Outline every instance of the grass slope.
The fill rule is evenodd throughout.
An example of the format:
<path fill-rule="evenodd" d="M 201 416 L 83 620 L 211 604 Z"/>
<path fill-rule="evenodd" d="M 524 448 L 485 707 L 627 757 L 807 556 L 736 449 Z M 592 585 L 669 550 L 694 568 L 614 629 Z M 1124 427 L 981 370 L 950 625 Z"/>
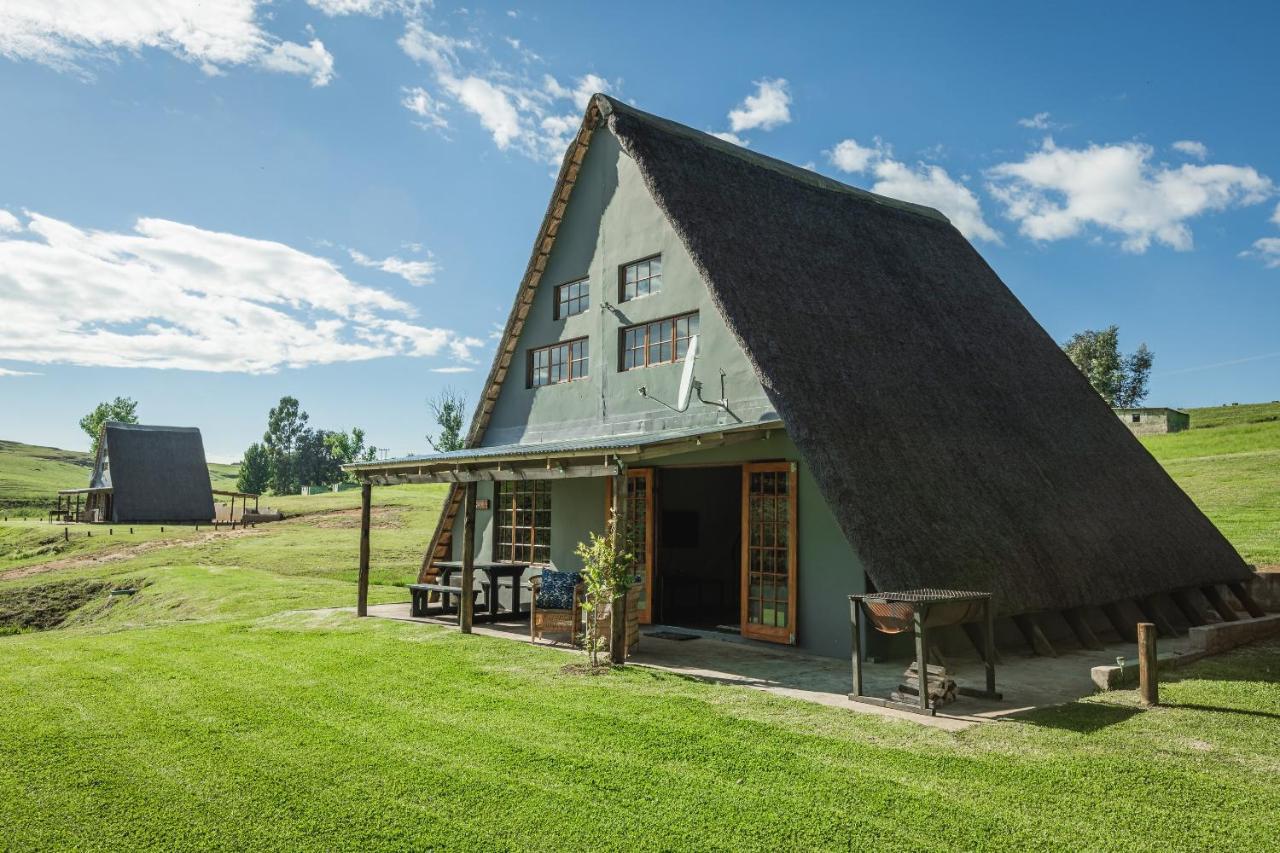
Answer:
<path fill-rule="evenodd" d="M 1280 403 L 1272 403 L 1196 409 L 1191 410 L 1191 429 L 1180 433 L 1142 437 L 1142 443 L 1243 555 L 1246 560 L 1259 565 L 1280 564 Z"/>

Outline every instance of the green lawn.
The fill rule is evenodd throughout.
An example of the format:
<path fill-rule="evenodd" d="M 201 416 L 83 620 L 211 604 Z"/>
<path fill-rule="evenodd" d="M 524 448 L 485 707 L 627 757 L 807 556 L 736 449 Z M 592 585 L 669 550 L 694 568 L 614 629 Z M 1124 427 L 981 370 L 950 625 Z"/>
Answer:
<path fill-rule="evenodd" d="M 355 617 L 345 609 L 354 602 L 359 492 L 273 498 L 288 520 L 236 532 L 147 527 L 62 541 L 59 528 L 29 521 L 0 525 L 0 849 L 760 849 L 927 848 L 1274 849 L 1280 813 L 1280 642 L 1245 649 L 1181 670 L 1161 688 L 1166 707 L 1140 712 L 1132 692 L 1105 694 L 1011 720 L 952 733 L 636 668 L 590 677 L 562 672 L 573 655 L 427 626 Z M 1277 469 L 1268 466 L 1267 421 L 1246 419 L 1145 442 L 1240 546 L 1263 554 L 1276 537 Z M 373 602 L 403 601 L 446 491 L 437 485 L 377 488 L 372 538 Z M 1211 432 L 1224 437 L 1222 453 L 1181 452 Z M 139 589 L 133 596 L 108 596 L 115 586 Z"/>
<path fill-rule="evenodd" d="M 1261 565 L 1280 564 L 1280 403 L 1190 409 L 1192 429 L 1180 433 L 1143 437 L 1141 441 L 1249 562 Z"/>

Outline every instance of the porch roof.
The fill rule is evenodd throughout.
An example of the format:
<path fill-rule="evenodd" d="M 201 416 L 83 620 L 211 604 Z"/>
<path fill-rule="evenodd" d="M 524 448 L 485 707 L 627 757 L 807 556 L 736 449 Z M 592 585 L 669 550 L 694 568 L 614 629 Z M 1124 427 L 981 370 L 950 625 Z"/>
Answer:
<path fill-rule="evenodd" d="M 701 448 L 714 447 L 760 439 L 784 426 L 778 419 L 745 424 L 721 425 L 570 439 L 551 442 L 501 445 L 345 465 L 344 470 L 354 473 L 360 481 L 378 485 L 410 483 L 598 477 L 617 475 L 626 465 Z"/>

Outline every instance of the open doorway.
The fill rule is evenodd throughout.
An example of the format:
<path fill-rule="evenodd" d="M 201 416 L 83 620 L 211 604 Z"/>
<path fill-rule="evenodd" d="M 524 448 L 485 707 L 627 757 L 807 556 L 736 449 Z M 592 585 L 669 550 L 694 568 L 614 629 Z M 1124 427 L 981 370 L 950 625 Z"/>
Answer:
<path fill-rule="evenodd" d="M 741 620 L 742 473 L 739 466 L 658 469 L 655 513 L 657 522 L 654 573 L 654 622 L 710 630 L 739 631 Z"/>

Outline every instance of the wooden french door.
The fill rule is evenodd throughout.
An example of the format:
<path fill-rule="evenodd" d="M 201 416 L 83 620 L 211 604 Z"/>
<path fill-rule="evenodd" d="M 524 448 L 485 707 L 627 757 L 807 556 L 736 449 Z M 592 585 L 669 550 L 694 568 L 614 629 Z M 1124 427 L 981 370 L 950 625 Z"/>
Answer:
<path fill-rule="evenodd" d="M 639 610 L 638 619 L 641 624 L 650 624 L 652 619 L 653 558 L 654 550 L 654 470 L 650 468 L 627 469 L 627 491 L 623 513 L 627 525 L 624 535 L 640 569 Z M 606 517 L 612 506 L 613 478 L 606 478 Z"/>
<path fill-rule="evenodd" d="M 741 596 L 741 634 L 746 637 L 793 645 L 796 640 L 797 524 L 797 471 L 795 463 L 788 462 L 744 463 L 742 490 L 742 522 L 743 530 Z"/>

